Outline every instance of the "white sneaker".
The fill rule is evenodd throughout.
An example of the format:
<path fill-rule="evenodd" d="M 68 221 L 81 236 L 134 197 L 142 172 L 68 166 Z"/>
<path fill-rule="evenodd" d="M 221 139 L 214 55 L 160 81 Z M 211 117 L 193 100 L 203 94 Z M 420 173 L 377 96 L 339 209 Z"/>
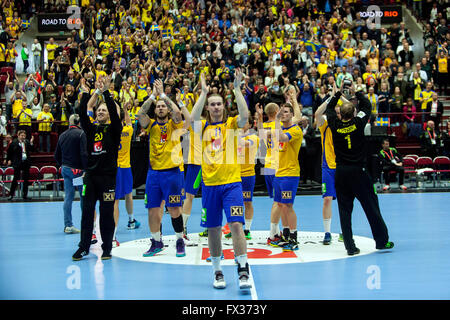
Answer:
<path fill-rule="evenodd" d="M 80 230 L 76 228 L 73 226 L 69 227 L 65 227 L 64 232 L 64 233 L 69 234 L 75 234 L 80 233 Z"/>
<path fill-rule="evenodd" d="M 226 287 L 226 283 L 224 279 L 224 275 L 223 275 L 222 271 L 216 271 L 215 273 L 213 286 L 217 289 L 223 289 Z"/>
<path fill-rule="evenodd" d="M 239 285 L 240 289 L 247 289 L 252 288 L 252 284 L 250 283 L 249 276 L 246 274 L 241 274 L 239 277 Z"/>

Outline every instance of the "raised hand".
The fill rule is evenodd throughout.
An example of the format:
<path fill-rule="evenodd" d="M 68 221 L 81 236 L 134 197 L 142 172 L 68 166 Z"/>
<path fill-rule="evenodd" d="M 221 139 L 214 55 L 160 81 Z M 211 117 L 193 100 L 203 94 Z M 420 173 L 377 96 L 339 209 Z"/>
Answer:
<path fill-rule="evenodd" d="M 236 68 L 235 71 L 235 75 L 233 85 L 235 90 L 236 89 L 240 89 L 240 85 L 242 81 L 243 75 L 243 74 L 240 68 Z"/>
<path fill-rule="evenodd" d="M 201 73 L 200 77 L 201 83 L 201 89 L 202 93 L 207 94 L 209 93 L 210 88 L 211 87 L 207 85 L 205 75 L 204 73 Z"/>

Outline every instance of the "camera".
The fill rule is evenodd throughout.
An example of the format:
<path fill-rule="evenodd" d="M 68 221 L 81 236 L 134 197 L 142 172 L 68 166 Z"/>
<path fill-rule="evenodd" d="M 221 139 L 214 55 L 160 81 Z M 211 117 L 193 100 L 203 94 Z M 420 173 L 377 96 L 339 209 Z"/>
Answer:
<path fill-rule="evenodd" d="M 344 79 L 343 85 L 344 89 L 350 88 L 352 84 L 352 81 L 348 79 Z"/>

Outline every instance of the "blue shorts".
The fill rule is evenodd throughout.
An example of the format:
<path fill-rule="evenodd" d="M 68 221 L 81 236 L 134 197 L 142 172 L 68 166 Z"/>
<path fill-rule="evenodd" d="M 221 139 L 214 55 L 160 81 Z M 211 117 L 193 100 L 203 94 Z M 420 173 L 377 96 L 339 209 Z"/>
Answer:
<path fill-rule="evenodd" d="M 201 168 L 201 166 L 200 165 L 188 164 L 186 170 L 185 182 L 184 187 L 186 193 L 191 193 L 189 194 L 195 195 L 197 194 L 200 186 L 200 184 L 198 188 L 194 188 L 194 184 L 199 172 Z"/>
<path fill-rule="evenodd" d="M 116 200 L 122 199 L 125 195 L 131 193 L 133 188 L 133 179 L 132 172 L 131 168 L 122 168 L 118 167 L 117 170 L 116 178 L 115 199 Z"/>
<path fill-rule="evenodd" d="M 208 186 L 202 185 L 202 206 L 201 227 L 206 228 L 212 228 L 222 226 L 223 212 L 225 212 L 227 222 L 240 222 L 245 225 L 244 210 L 244 205 L 242 191 L 242 186 L 241 182 L 236 182 L 230 184 L 214 186 Z"/>
<path fill-rule="evenodd" d="M 263 172 L 264 174 L 265 181 L 268 192 L 270 198 L 272 198 L 274 197 L 273 190 L 274 192 L 273 180 L 275 176 L 275 171 L 274 169 L 270 169 L 264 168 Z"/>
<path fill-rule="evenodd" d="M 178 207 L 182 206 L 182 188 L 180 175 L 181 175 L 179 168 L 178 167 L 168 170 L 155 170 L 149 169 L 147 175 L 145 193 L 145 208 L 151 208 L 160 207 L 162 200 L 165 200 L 165 205 L 168 207 Z"/>
<path fill-rule="evenodd" d="M 243 198 L 244 202 L 251 202 L 253 197 L 253 193 L 255 185 L 256 176 L 250 176 L 246 177 L 241 177 L 242 183 Z"/>
<path fill-rule="evenodd" d="M 186 199 L 185 187 L 183 186 L 185 186 L 185 182 L 184 171 L 182 173 L 180 170 L 180 183 L 182 188 L 181 189 L 182 202 L 183 201 Z"/>
<path fill-rule="evenodd" d="M 273 181 L 274 189 L 274 201 L 281 203 L 294 203 L 295 196 L 298 188 L 300 177 L 275 177 Z"/>
<path fill-rule="evenodd" d="M 329 197 L 329 196 L 333 197 L 333 200 L 336 199 L 335 180 L 335 175 L 336 169 L 334 169 L 326 168 L 322 167 L 322 197 Z"/>

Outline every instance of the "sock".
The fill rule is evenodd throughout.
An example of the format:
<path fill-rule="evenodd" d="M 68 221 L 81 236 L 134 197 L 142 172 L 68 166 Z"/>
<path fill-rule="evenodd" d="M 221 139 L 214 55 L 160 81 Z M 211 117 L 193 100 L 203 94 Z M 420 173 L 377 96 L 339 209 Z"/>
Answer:
<path fill-rule="evenodd" d="M 245 230 L 249 230 L 251 229 L 252 219 L 245 219 Z"/>
<path fill-rule="evenodd" d="M 324 231 L 329 233 L 331 228 L 331 218 L 327 219 L 323 219 L 323 221 Z"/>
<path fill-rule="evenodd" d="M 286 241 L 287 240 L 289 239 L 290 231 L 288 226 L 283 226 L 283 237 Z"/>
<path fill-rule="evenodd" d="M 132 222 L 134 219 L 134 214 L 133 213 L 128 215 L 129 221 L 130 222 Z"/>
<path fill-rule="evenodd" d="M 278 234 L 279 230 L 278 223 L 271 223 L 270 228 L 270 238 L 273 239 L 274 239 L 274 236 Z"/>
<path fill-rule="evenodd" d="M 218 271 L 222 271 L 221 264 L 220 265 L 221 261 L 221 256 L 217 257 L 211 257 L 212 264 L 214 272 Z"/>
<path fill-rule="evenodd" d="M 237 256 L 236 259 L 240 267 L 241 268 L 245 268 L 245 267 L 247 263 L 247 255 L 245 254 L 243 255 Z"/>
<path fill-rule="evenodd" d="M 183 219 L 181 215 L 179 217 L 175 218 L 171 218 L 173 228 L 174 228 L 175 233 L 183 233 L 184 228 L 183 227 Z"/>
<path fill-rule="evenodd" d="M 175 232 L 176 238 L 177 239 L 179 239 L 183 237 L 183 233 L 181 232 L 182 233 L 177 232 L 176 234 Z"/>
<path fill-rule="evenodd" d="M 115 227 L 113 236 L 113 240 L 117 239 L 116 238 L 116 235 L 117 227 Z"/>
<path fill-rule="evenodd" d="M 185 227 L 186 227 L 188 219 L 189 219 L 190 215 L 188 214 L 182 213 L 183 225 Z"/>
<path fill-rule="evenodd" d="M 161 232 L 152 233 L 154 232 L 151 233 L 153 239 L 156 241 L 159 241 L 157 242 L 161 241 Z"/>

